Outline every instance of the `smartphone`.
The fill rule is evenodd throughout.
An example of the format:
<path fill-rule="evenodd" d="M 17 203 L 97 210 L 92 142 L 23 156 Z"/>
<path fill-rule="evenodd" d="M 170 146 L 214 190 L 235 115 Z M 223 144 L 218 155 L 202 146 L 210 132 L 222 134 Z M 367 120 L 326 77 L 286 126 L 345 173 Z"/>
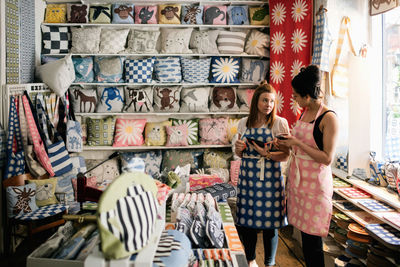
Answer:
<path fill-rule="evenodd" d="M 289 139 L 285 136 L 283 135 L 279 135 L 275 137 L 278 139 L 281 140 L 285 140 Z"/>
<path fill-rule="evenodd" d="M 250 138 L 246 138 L 249 143 L 251 144 L 255 143 L 256 144 L 260 147 L 264 148 L 265 144 L 264 142 L 256 140 L 257 139 Z"/>

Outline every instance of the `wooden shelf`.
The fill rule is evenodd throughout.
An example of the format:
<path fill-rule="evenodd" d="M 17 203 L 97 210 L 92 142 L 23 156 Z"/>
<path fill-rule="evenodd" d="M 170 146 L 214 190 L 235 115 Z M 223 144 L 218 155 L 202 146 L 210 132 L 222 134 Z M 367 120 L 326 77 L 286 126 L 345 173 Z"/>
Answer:
<path fill-rule="evenodd" d="M 212 116 L 233 115 L 247 115 L 250 113 L 248 112 L 213 112 L 215 113 L 207 112 L 201 112 L 197 113 L 191 112 L 159 112 L 137 113 L 123 112 L 125 113 L 119 112 L 120 113 L 116 112 L 112 113 L 75 113 L 76 116 L 174 116 L 179 115 L 179 116 L 183 115 L 192 116 L 200 116 L 202 115 L 207 116 L 214 115 Z"/>
<path fill-rule="evenodd" d="M 171 56 L 182 57 L 214 57 L 212 56 L 221 57 L 235 57 L 256 58 L 270 58 L 257 55 L 251 55 L 243 53 L 241 54 L 200 54 L 196 53 L 188 54 L 171 54 L 157 53 L 137 54 L 129 53 L 107 54 L 101 54 L 99 53 L 95 54 L 73 53 L 70 55 L 75 56 L 79 56 L 83 57 L 92 56 L 114 56 L 135 57 L 153 57 L 151 56 L 160 57 L 167 57 Z M 43 54 L 41 55 L 52 57 L 63 57 L 67 55 L 68 54 Z"/>
<path fill-rule="evenodd" d="M 114 3 L 119 3 L 124 2 L 122 3 L 148 4 L 146 5 L 153 4 L 158 4 L 173 3 L 184 4 L 186 3 L 191 4 L 195 4 L 197 3 L 202 5 L 205 4 L 232 4 L 236 5 L 237 4 L 260 5 L 265 5 L 270 1 L 263 0 L 255 1 L 257 0 L 249 1 L 239 1 L 241 0 L 235 1 L 215 1 L 186 0 L 152 0 L 148 1 L 142 0 L 126 0 L 122 1 L 112 0 L 67 0 L 69 1 L 63 0 L 46 0 L 47 3 L 64 3 L 66 2 L 71 3 L 75 2 L 76 3 L 93 4 Z"/>
<path fill-rule="evenodd" d="M 363 210 L 359 211 L 352 211 L 343 209 L 343 208 L 337 203 L 342 201 L 333 201 L 333 206 L 349 217 L 351 218 L 359 224 L 363 226 L 364 227 L 366 226 L 365 221 L 365 216 L 366 214 L 370 215 L 368 218 L 370 221 L 370 223 L 382 223 L 382 221 L 369 214 L 371 213 Z"/>
<path fill-rule="evenodd" d="M 125 151 L 144 150 L 154 150 L 159 149 L 164 150 L 185 149 L 189 149 L 210 148 L 229 148 L 233 146 L 230 144 L 228 145 L 201 145 L 179 146 L 174 147 L 158 146 L 132 146 L 124 147 L 102 146 L 85 146 L 83 147 L 83 151 Z"/>
<path fill-rule="evenodd" d="M 189 24 L 111 24 L 113 23 L 108 24 L 86 23 L 42 23 L 42 25 L 49 26 L 77 27 L 107 27 L 130 28 L 153 28 L 157 27 L 162 28 L 226 28 L 231 29 L 229 28 L 236 29 L 260 29 L 270 27 L 267 25 L 209 25 L 203 24 L 199 25 Z"/>
<path fill-rule="evenodd" d="M 196 86 L 257 86 L 257 84 L 253 83 L 163 83 L 154 82 L 150 83 L 73 83 L 70 85 L 77 85 L 86 86 L 88 85 L 93 86 L 183 86 L 187 87 Z"/>

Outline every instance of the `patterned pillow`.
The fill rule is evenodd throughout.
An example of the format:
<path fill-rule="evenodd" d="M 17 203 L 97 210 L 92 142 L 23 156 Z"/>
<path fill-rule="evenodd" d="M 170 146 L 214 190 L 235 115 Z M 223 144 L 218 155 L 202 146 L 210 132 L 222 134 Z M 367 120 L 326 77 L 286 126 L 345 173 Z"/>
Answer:
<path fill-rule="evenodd" d="M 189 54 L 193 52 L 189 49 L 189 44 L 191 36 L 192 31 L 193 29 L 192 28 L 180 29 L 166 28 L 162 28 L 161 31 L 161 53 L 172 53 Z"/>
<path fill-rule="evenodd" d="M 204 24 L 209 25 L 226 25 L 227 23 L 227 17 L 226 15 L 227 11 L 227 7 L 225 6 L 211 6 L 205 5 L 204 8 Z"/>
<path fill-rule="evenodd" d="M 97 103 L 97 94 L 95 89 L 84 89 L 78 86 L 69 88 L 70 93 L 69 96 L 71 100 L 72 98 L 72 104 L 74 112 L 79 113 L 88 113 L 95 112 L 95 110 Z"/>
<path fill-rule="evenodd" d="M 183 119 L 177 119 L 173 118 L 169 120 L 171 120 L 173 126 L 186 125 L 188 130 L 187 133 L 187 141 L 188 145 L 198 145 L 199 143 L 198 139 L 199 127 L 199 119 L 187 119 L 189 120 Z"/>
<path fill-rule="evenodd" d="M 99 53 L 108 54 L 116 54 L 121 52 L 125 50 L 125 46 L 127 38 L 129 31 L 129 29 L 119 29 L 121 30 L 113 29 L 107 29 L 103 28 L 101 31 Z"/>
<path fill-rule="evenodd" d="M 92 187 L 97 188 L 97 178 L 96 176 L 92 176 L 86 175 L 87 179 L 86 185 Z M 77 178 L 72 178 L 71 181 L 72 186 L 74 193 L 74 197 L 76 201 L 77 199 Z"/>
<path fill-rule="evenodd" d="M 229 142 L 232 142 L 233 137 L 237 134 L 237 130 L 240 119 L 232 118 L 230 118 L 228 119 L 227 132 Z"/>
<path fill-rule="evenodd" d="M 229 158 L 230 160 L 232 156 L 231 152 L 215 150 L 216 149 L 206 149 L 203 156 L 204 160 L 204 167 L 209 168 L 225 168 L 225 169 L 229 167 Z"/>
<path fill-rule="evenodd" d="M 266 76 L 269 68 L 269 61 L 264 60 L 250 59 L 246 58 L 242 59 L 242 66 L 240 82 L 247 83 L 245 82 L 256 83 L 258 84 L 267 78 Z"/>
<path fill-rule="evenodd" d="M 238 109 L 237 101 L 236 88 L 230 87 L 214 87 L 211 92 L 210 95 L 210 111 L 213 112 L 218 111 L 222 112 L 227 111 L 237 111 Z"/>
<path fill-rule="evenodd" d="M 268 8 L 267 6 L 263 6 L 261 7 L 250 7 L 249 9 L 250 19 L 251 25 L 261 25 L 268 26 L 269 24 L 269 15 Z"/>
<path fill-rule="evenodd" d="M 53 56 L 51 56 L 41 55 L 41 64 L 43 65 L 47 63 L 55 61 L 61 58 Z"/>
<path fill-rule="evenodd" d="M 250 33 L 245 46 L 245 52 L 251 55 L 257 55 L 265 57 L 269 56 L 269 53 L 267 49 L 269 47 L 270 39 L 269 35 L 261 32 L 257 30 L 252 30 Z"/>
<path fill-rule="evenodd" d="M 95 59 L 94 64 L 96 77 L 95 78 L 97 82 L 110 82 L 112 83 L 123 82 L 122 76 L 123 72 L 123 69 L 124 65 L 123 66 L 124 58 L 122 57 L 95 57 Z"/>
<path fill-rule="evenodd" d="M 27 180 L 28 184 L 31 183 L 35 183 L 36 187 L 36 205 L 39 207 L 58 203 L 57 199 L 55 195 L 55 192 L 57 184 L 57 178 L 53 178 L 47 179 L 43 179 Z"/>
<path fill-rule="evenodd" d="M 211 87 L 200 87 L 198 88 L 182 88 L 181 95 L 181 103 L 180 112 L 209 112 L 208 105 L 208 100 Z"/>
<path fill-rule="evenodd" d="M 154 105 L 154 109 L 155 111 L 166 112 L 170 112 L 179 111 L 180 93 L 181 87 L 177 86 L 173 87 L 154 87 L 154 93 L 153 97 Z"/>
<path fill-rule="evenodd" d="M 159 30 L 142 30 L 132 29 L 128 37 L 127 47 L 126 51 L 129 53 L 150 53 L 154 54 L 159 52 L 156 49 L 157 41 L 160 34 Z"/>
<path fill-rule="evenodd" d="M 143 135 L 143 131 L 146 123 L 146 119 L 129 119 L 117 118 L 116 122 L 115 131 L 115 135 L 113 145 L 114 147 L 135 146 L 140 146 L 144 144 Z"/>
<path fill-rule="evenodd" d="M 239 81 L 238 77 L 240 64 L 240 58 L 229 57 L 212 57 L 211 66 L 211 78 L 210 82 L 215 83 L 238 83 Z"/>
<path fill-rule="evenodd" d="M 119 24 L 133 24 L 134 22 L 134 15 L 133 17 L 134 9 L 134 5 L 132 4 L 113 4 L 112 13 L 112 23 Z"/>
<path fill-rule="evenodd" d="M 199 129 L 200 143 L 206 145 L 226 145 L 230 143 L 227 137 L 227 124 L 228 118 L 204 118 L 199 120 Z"/>
<path fill-rule="evenodd" d="M 91 57 L 73 57 L 72 60 L 74 65 L 75 73 L 75 79 L 74 83 L 78 83 L 82 82 L 85 83 L 89 83 L 93 82 L 94 78 L 93 63 L 93 58 Z"/>
<path fill-rule="evenodd" d="M 125 81 L 128 83 L 151 83 L 152 79 L 153 67 L 155 59 L 153 56 L 152 58 L 142 59 L 136 59 L 128 60 L 130 59 L 125 60 Z"/>
<path fill-rule="evenodd" d="M 36 194 L 36 184 L 32 183 L 34 184 L 29 184 L 21 186 L 10 186 L 6 188 L 7 204 L 7 212 L 8 218 L 12 218 L 23 213 L 26 213 L 34 211 L 38 209 L 35 196 Z"/>
<path fill-rule="evenodd" d="M 168 57 L 166 58 L 156 58 L 154 66 L 154 71 L 156 80 L 160 82 L 169 83 L 177 83 L 181 82 L 182 78 L 181 73 L 181 66 L 179 57 Z"/>
<path fill-rule="evenodd" d="M 241 104 L 240 107 L 240 111 L 249 111 L 251 103 L 251 101 L 255 91 L 255 89 L 238 89 L 237 92 L 238 98 Z"/>
<path fill-rule="evenodd" d="M 247 25 L 249 24 L 248 13 L 248 6 L 228 6 L 228 19 L 229 25 Z"/>
<path fill-rule="evenodd" d="M 203 163 L 204 149 L 198 149 L 194 150 L 190 150 L 191 153 L 194 159 L 193 170 L 194 173 L 196 169 L 197 170 L 203 168 Z"/>
<path fill-rule="evenodd" d="M 145 144 L 148 146 L 161 146 L 165 145 L 166 141 L 166 134 L 165 127 L 167 126 L 171 126 L 173 122 L 167 121 L 163 121 L 165 122 L 150 122 L 146 124 L 145 131 Z"/>
<path fill-rule="evenodd" d="M 89 6 L 85 4 L 67 4 L 67 12 L 68 22 L 71 23 L 88 23 Z"/>
<path fill-rule="evenodd" d="M 104 4 L 102 5 L 90 5 L 90 9 L 89 14 L 90 22 L 93 23 L 107 24 L 111 23 L 111 4 Z"/>
<path fill-rule="evenodd" d="M 98 86 L 97 89 L 97 93 L 98 101 L 96 109 L 96 112 L 121 112 L 124 105 L 124 93 L 123 86 Z"/>
<path fill-rule="evenodd" d="M 67 5 L 65 4 L 48 4 L 46 7 L 46 11 L 44 23 L 65 23 L 67 22 L 66 18 L 67 10 Z"/>
<path fill-rule="evenodd" d="M 145 172 L 151 176 L 153 177 L 159 174 L 162 160 L 162 156 L 160 151 L 158 149 L 157 151 L 153 151 L 136 153 L 130 152 L 126 153 L 122 153 L 121 158 L 122 171 L 125 172 L 129 171 L 129 165 L 133 158 L 140 158 L 144 160 L 145 164 Z"/>
<path fill-rule="evenodd" d="M 183 7 L 182 5 L 182 10 L 181 23 L 184 24 L 195 24 L 199 25 L 203 24 L 203 6 L 188 5 L 184 5 Z"/>
<path fill-rule="evenodd" d="M 42 36 L 43 46 L 42 53 L 45 54 L 57 54 L 68 53 L 69 51 L 70 35 L 68 31 L 68 27 L 64 27 L 50 26 L 43 25 L 41 26 L 42 32 Z"/>
<path fill-rule="evenodd" d="M 95 54 L 99 52 L 100 36 L 101 32 L 101 28 L 99 27 L 92 27 L 84 28 L 86 27 L 81 28 L 73 27 L 71 28 L 72 36 L 72 43 L 71 52 L 74 53 L 82 53 Z"/>
<path fill-rule="evenodd" d="M 71 157 L 71 161 L 73 166 L 73 169 L 69 172 L 65 174 L 60 177 L 57 177 L 57 181 L 56 192 L 62 192 L 66 193 L 66 199 L 68 202 L 72 202 L 77 198 L 74 194 L 74 188 L 72 184 L 72 179 L 77 177 L 77 174 L 80 172 L 84 173 L 87 170 L 86 167 L 85 159 L 84 158 L 80 156 L 75 156 L 77 157 Z M 75 181 L 76 183 L 76 178 Z"/>
<path fill-rule="evenodd" d="M 219 52 L 218 51 L 218 50 L 216 42 L 217 39 L 219 34 L 219 30 L 194 30 L 191 36 L 190 43 L 190 48 L 192 48 L 194 53 L 214 54 Z"/>
<path fill-rule="evenodd" d="M 115 126 L 115 117 L 107 117 L 109 118 L 99 119 L 86 118 L 87 132 L 87 146 L 111 146 L 112 144 Z"/>
<path fill-rule="evenodd" d="M 175 146 L 188 146 L 188 141 L 187 143 L 188 135 L 188 128 L 187 124 L 181 124 L 183 125 L 170 126 L 166 126 L 167 138 L 166 146 L 170 147 Z"/>
<path fill-rule="evenodd" d="M 192 153 L 188 151 L 176 150 L 169 150 L 164 153 L 162 163 L 162 170 L 174 170 L 178 166 L 182 167 L 188 164 L 193 165 L 194 161 Z"/>
<path fill-rule="evenodd" d="M 141 88 L 125 87 L 125 105 L 123 111 L 126 112 L 152 112 L 153 110 L 153 89 L 150 87 Z"/>
<path fill-rule="evenodd" d="M 169 4 L 167 5 L 159 5 L 158 14 L 159 24 L 180 24 L 181 5 L 177 4 Z"/>
<path fill-rule="evenodd" d="M 220 31 L 217 41 L 218 49 L 221 54 L 241 54 L 244 50 L 244 46 L 246 38 L 247 33 L 246 32 L 238 31 Z"/>
<path fill-rule="evenodd" d="M 208 83 L 208 82 L 210 67 L 211 58 L 189 59 L 191 58 L 181 58 L 182 70 L 183 77 L 184 81 L 192 83 Z"/>
<path fill-rule="evenodd" d="M 157 24 L 157 6 L 135 6 L 135 23 L 138 24 Z"/>
<path fill-rule="evenodd" d="M 106 180 L 113 180 L 120 176 L 119 165 L 118 159 L 114 158 L 105 162 L 99 166 L 87 173 L 86 177 L 94 177 L 96 178 L 96 182 L 100 184 L 101 183 Z M 99 164 L 103 160 L 86 160 L 88 170 Z"/>

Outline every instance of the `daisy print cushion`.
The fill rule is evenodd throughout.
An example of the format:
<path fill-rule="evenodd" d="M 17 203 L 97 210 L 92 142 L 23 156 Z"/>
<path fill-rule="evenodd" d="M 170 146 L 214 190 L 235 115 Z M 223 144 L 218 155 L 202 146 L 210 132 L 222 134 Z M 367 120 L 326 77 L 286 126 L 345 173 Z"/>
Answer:
<path fill-rule="evenodd" d="M 240 58 L 229 57 L 212 57 L 211 66 L 211 78 L 210 82 L 213 83 L 238 83 L 239 81 L 238 77 L 240 64 Z"/>
<path fill-rule="evenodd" d="M 127 119 L 117 118 L 116 123 L 115 130 L 115 134 L 113 146 L 115 147 L 134 146 L 140 146 L 144 144 L 143 135 L 143 131 L 146 123 L 146 119 Z"/>

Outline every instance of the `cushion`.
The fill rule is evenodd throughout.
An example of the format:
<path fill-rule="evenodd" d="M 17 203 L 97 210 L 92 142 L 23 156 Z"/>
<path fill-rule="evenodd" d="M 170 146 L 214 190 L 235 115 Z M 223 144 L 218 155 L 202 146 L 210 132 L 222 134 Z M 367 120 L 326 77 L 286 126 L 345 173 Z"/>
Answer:
<path fill-rule="evenodd" d="M 235 186 L 237 186 L 238 181 L 239 177 L 239 174 L 240 170 L 241 160 L 233 160 L 231 161 L 230 162 L 230 183 L 234 185 Z"/>
<path fill-rule="evenodd" d="M 267 49 L 268 47 L 269 49 L 270 39 L 269 35 L 261 32 L 257 30 L 252 30 L 249 35 L 246 42 L 245 49 L 246 54 L 255 55 L 266 57 L 270 55 Z"/>
<path fill-rule="evenodd" d="M 182 88 L 181 95 L 181 103 L 180 112 L 209 112 L 208 105 L 208 100 L 211 87 L 200 87 L 198 88 Z"/>
<path fill-rule="evenodd" d="M 165 122 L 150 122 L 146 124 L 145 131 L 145 144 L 149 146 L 161 146 L 165 145 L 167 138 L 166 139 L 166 134 L 165 127 L 167 126 L 171 126 L 173 122 L 167 121 L 163 121 Z"/>
<path fill-rule="evenodd" d="M 135 24 L 157 24 L 157 6 L 135 6 Z"/>
<path fill-rule="evenodd" d="M 75 75 L 75 79 L 74 83 L 81 83 L 79 82 L 88 83 L 92 83 L 94 80 L 94 74 L 93 67 L 94 69 L 93 62 L 93 58 L 91 57 L 73 57 L 72 60 L 74 65 Z"/>
<path fill-rule="evenodd" d="M 70 35 L 67 27 L 63 27 L 51 26 L 41 25 L 42 33 L 42 41 L 43 43 L 42 54 L 61 54 L 70 52 L 69 51 Z"/>
<path fill-rule="evenodd" d="M 167 138 L 166 146 L 170 147 L 173 146 L 188 146 L 188 140 L 187 142 L 188 136 L 188 125 L 186 124 L 182 124 L 180 125 L 170 126 L 166 126 Z"/>
<path fill-rule="evenodd" d="M 103 4 L 101 5 L 90 5 L 90 9 L 89 14 L 90 22 L 93 23 L 107 24 L 111 23 L 111 4 Z"/>
<path fill-rule="evenodd" d="M 125 50 L 125 46 L 127 38 L 129 31 L 129 29 L 113 29 L 103 28 L 101 31 L 99 53 L 108 54 L 116 54 L 121 52 Z"/>
<path fill-rule="evenodd" d="M 86 177 L 94 177 L 96 178 L 96 182 L 100 184 L 101 183 L 106 180 L 110 181 L 115 179 L 120 176 L 118 159 L 114 158 L 105 162 L 99 166 L 87 173 Z M 86 160 L 87 165 L 87 169 L 91 169 L 92 168 L 104 160 Z"/>
<path fill-rule="evenodd" d="M 247 25 L 249 24 L 248 13 L 248 6 L 228 6 L 227 12 L 228 14 L 228 21 L 229 25 Z"/>
<path fill-rule="evenodd" d="M 212 149 L 206 149 L 204 153 L 203 159 L 204 161 L 204 167 L 211 168 L 225 168 L 225 169 L 229 167 L 229 160 L 232 156 L 232 153 L 227 151 L 223 151 Z"/>
<path fill-rule="evenodd" d="M 187 141 L 188 145 L 198 145 L 199 143 L 198 139 L 199 127 L 199 119 L 177 119 L 173 118 L 169 120 L 171 120 L 173 126 L 186 125 L 188 130 L 187 137 Z"/>
<path fill-rule="evenodd" d="M 88 23 L 89 19 L 88 18 L 89 10 L 89 6 L 85 4 L 67 4 L 67 14 L 68 22 L 71 23 Z"/>
<path fill-rule="evenodd" d="M 211 66 L 211 73 L 210 82 L 215 83 L 238 83 L 239 81 L 238 77 L 240 64 L 240 58 L 229 57 L 212 57 Z"/>
<path fill-rule="evenodd" d="M 225 201 L 229 198 L 231 197 L 235 197 L 237 192 L 234 186 L 228 183 L 217 183 L 219 184 L 215 184 L 212 186 L 204 188 L 205 189 L 196 190 L 195 193 L 200 194 L 200 193 L 205 194 L 209 193 L 217 201 Z"/>
<path fill-rule="evenodd" d="M 111 146 L 112 144 L 114 132 L 115 124 L 115 118 L 111 116 L 107 118 L 102 119 L 98 119 L 86 118 L 87 132 L 87 146 Z"/>
<path fill-rule="evenodd" d="M 134 15 L 133 17 L 134 9 L 134 5 L 132 4 L 113 4 L 112 9 L 112 23 L 119 24 L 133 24 L 134 22 Z"/>
<path fill-rule="evenodd" d="M 97 177 L 95 176 L 90 176 L 86 175 L 87 179 L 87 181 L 86 185 L 92 187 L 97 188 Z M 76 201 L 77 199 L 77 178 L 72 178 L 71 181 L 72 186 L 74 193 L 74 197 Z"/>
<path fill-rule="evenodd" d="M 228 111 L 237 111 L 238 109 L 236 92 L 236 88 L 230 87 L 213 87 L 210 93 L 210 111 L 214 112 L 217 111 L 221 112 Z"/>
<path fill-rule="evenodd" d="M 41 64 L 45 64 L 50 62 L 55 61 L 59 59 L 59 57 L 51 56 L 41 55 Z"/>
<path fill-rule="evenodd" d="M 216 175 L 223 180 L 223 182 L 227 183 L 228 182 L 230 177 L 229 174 L 229 169 L 223 168 L 207 168 L 207 170 L 206 171 L 212 175 Z"/>
<path fill-rule="evenodd" d="M 153 151 L 134 153 L 132 152 L 122 153 L 121 158 L 122 171 L 125 172 L 130 170 L 129 165 L 133 158 L 137 157 L 143 159 L 145 163 L 145 172 L 151 176 L 153 177 L 157 175 L 159 175 L 162 160 L 162 156 L 161 153 L 158 149 L 157 151 Z"/>
<path fill-rule="evenodd" d="M 227 124 L 228 118 L 204 118 L 199 120 L 199 131 L 200 143 L 206 145 L 225 145 L 230 144 L 227 135 Z"/>
<path fill-rule="evenodd" d="M 196 150 L 190 150 L 191 153 L 194 159 L 193 169 L 193 173 L 196 170 L 203 168 L 203 162 L 204 150 L 202 149 L 198 149 Z"/>
<path fill-rule="evenodd" d="M 185 58 L 181 58 L 181 64 L 183 77 L 184 81 L 192 83 L 208 83 L 208 82 L 210 67 L 211 58 L 203 58 L 197 59 Z"/>
<path fill-rule="evenodd" d="M 72 104 L 74 112 L 79 113 L 88 113 L 95 112 L 95 110 L 97 103 L 97 94 L 95 89 L 84 89 L 78 86 L 74 86 L 69 89 L 70 93 L 69 96 L 72 101 Z"/>
<path fill-rule="evenodd" d="M 189 44 L 193 28 L 176 29 L 174 28 L 161 28 L 161 53 L 172 53 L 189 54 L 193 52 L 189 48 Z"/>
<path fill-rule="evenodd" d="M 154 93 L 153 97 L 154 105 L 154 110 L 157 111 L 164 112 L 168 112 L 179 111 L 180 93 L 181 87 L 177 86 L 173 86 L 171 87 L 154 87 Z"/>
<path fill-rule="evenodd" d="M 220 53 L 225 54 L 241 54 L 244 50 L 244 46 L 246 38 L 247 33 L 246 32 L 238 31 L 220 31 L 217 41 L 218 49 Z"/>
<path fill-rule="evenodd" d="M 229 118 L 227 123 L 227 135 L 229 142 L 232 142 L 233 137 L 237 134 L 238 126 L 240 119 L 234 118 Z"/>
<path fill-rule="evenodd" d="M 35 197 L 37 206 L 39 207 L 48 205 L 53 204 L 57 204 L 58 202 L 55 195 L 55 192 L 57 184 L 57 178 L 53 177 L 55 178 L 32 180 L 27 180 L 29 184 L 30 183 L 35 183 L 36 185 L 36 195 Z"/>
<path fill-rule="evenodd" d="M 266 77 L 269 67 L 269 61 L 265 60 L 243 58 L 242 61 L 242 65 L 240 82 L 247 83 L 260 83 L 268 78 Z"/>
<path fill-rule="evenodd" d="M 123 111 L 128 112 L 152 112 L 153 110 L 153 91 L 152 87 L 137 88 L 129 87 L 130 86 L 124 88 L 125 94 L 125 105 Z"/>
<path fill-rule="evenodd" d="M 80 28 L 76 27 L 72 27 L 71 29 L 72 37 L 72 43 L 71 52 L 74 53 L 82 53 L 95 54 L 99 52 L 100 36 L 101 32 L 101 28 L 99 27 L 86 27 Z"/>
<path fill-rule="evenodd" d="M 77 177 L 77 174 L 80 172 L 84 173 L 87 170 L 86 167 L 85 159 L 83 157 L 79 156 L 74 156 L 76 157 L 71 157 L 71 161 L 73 166 L 73 169 L 69 172 L 65 174 L 60 177 L 57 177 L 57 181 L 56 192 L 62 192 L 66 193 L 66 198 L 67 202 L 71 202 L 75 201 L 76 197 L 75 193 L 74 195 L 74 191 L 75 191 L 72 183 L 72 179 Z M 76 178 L 75 181 L 76 183 Z"/>
<path fill-rule="evenodd" d="M 162 170 L 174 170 L 178 166 L 182 167 L 188 164 L 193 165 L 194 163 L 193 155 L 189 151 L 177 150 L 169 150 L 164 153 L 162 163 Z"/>
<path fill-rule="evenodd" d="M 154 66 L 154 71 L 156 80 L 160 82 L 169 83 L 177 83 L 181 82 L 182 78 L 181 73 L 181 68 L 180 59 L 177 57 L 169 57 L 165 58 L 156 58 Z"/>
<path fill-rule="evenodd" d="M 48 4 L 46 7 L 46 12 L 44 22 L 47 23 L 66 23 L 67 21 L 66 15 L 67 13 L 67 5 L 65 4 Z"/>
<path fill-rule="evenodd" d="M 159 24 L 180 24 L 181 5 L 179 4 L 168 4 L 166 5 L 159 5 L 158 11 L 159 15 L 158 13 Z"/>
<path fill-rule="evenodd" d="M 124 104 L 124 93 L 123 86 L 98 86 L 97 88 L 98 104 L 97 102 L 96 112 L 121 112 Z"/>
<path fill-rule="evenodd" d="M 190 43 L 190 48 L 192 48 L 194 53 L 215 54 L 218 50 L 216 42 L 217 38 L 218 38 L 219 30 L 194 30 L 191 36 Z"/>
<path fill-rule="evenodd" d="M 132 29 L 129 35 L 128 36 L 127 47 L 126 51 L 129 53 L 158 53 L 156 49 L 157 41 L 160 34 L 160 30 L 144 30 Z"/>
<path fill-rule="evenodd" d="M 27 185 L 19 186 L 10 186 L 6 188 L 7 206 L 7 214 L 9 218 L 15 217 L 17 215 L 34 211 L 38 208 L 35 197 L 36 193 L 36 184 L 32 183 Z"/>
<path fill-rule="evenodd" d="M 144 142 L 143 135 L 143 131 L 146 123 L 146 119 L 129 119 L 117 118 L 116 123 L 115 129 L 115 133 L 113 145 L 114 147 L 137 146 L 141 146 Z"/>
<path fill-rule="evenodd" d="M 203 6 L 188 5 L 184 5 L 183 7 L 182 5 L 182 10 L 181 23 L 184 24 L 195 24 L 199 25 L 203 24 Z"/>
<path fill-rule="evenodd" d="M 251 7 L 249 8 L 250 24 L 253 25 L 261 25 L 268 26 L 269 24 L 268 6 L 263 6 L 261 7 Z"/>
<path fill-rule="evenodd" d="M 124 58 L 120 57 L 95 57 L 95 66 L 94 64 L 96 77 L 95 78 L 97 82 L 110 82 L 112 83 L 123 82 L 122 76 L 123 72 L 123 66 Z"/>
<path fill-rule="evenodd" d="M 205 5 L 204 8 L 204 24 L 211 25 L 226 25 L 227 23 L 227 17 L 226 15 L 227 11 L 227 7 L 225 6 L 211 6 Z"/>
<path fill-rule="evenodd" d="M 240 111 L 249 111 L 251 103 L 251 101 L 255 91 L 255 89 L 240 89 L 240 88 L 236 90 L 238 97 L 240 103 L 241 103 L 240 107 Z"/>
<path fill-rule="evenodd" d="M 151 83 L 152 79 L 153 67 L 155 59 L 153 56 L 152 58 L 142 59 L 129 59 L 125 60 L 125 81 L 128 83 Z"/>

